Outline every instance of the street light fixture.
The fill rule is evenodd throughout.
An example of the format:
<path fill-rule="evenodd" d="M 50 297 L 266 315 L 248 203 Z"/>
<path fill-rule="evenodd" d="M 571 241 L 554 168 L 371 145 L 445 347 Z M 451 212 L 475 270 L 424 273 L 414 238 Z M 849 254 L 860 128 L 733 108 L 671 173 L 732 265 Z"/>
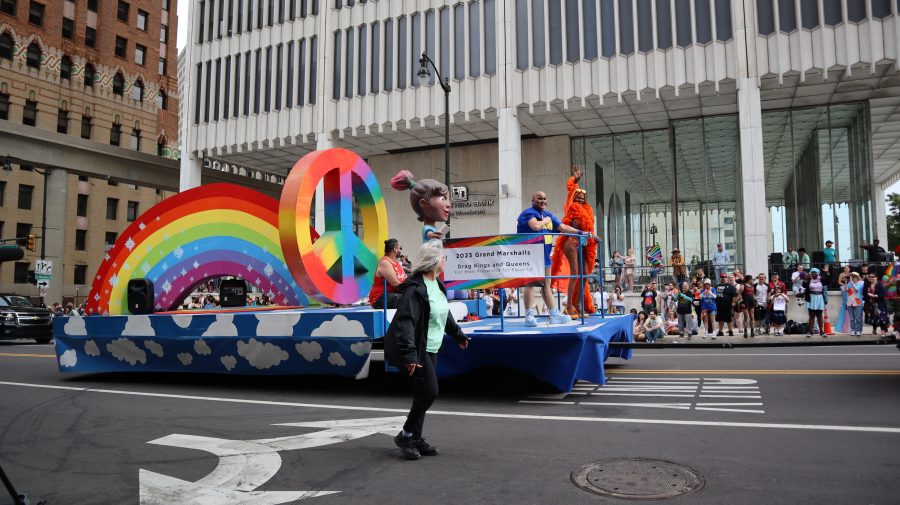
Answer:
<path fill-rule="evenodd" d="M 440 74 L 433 61 L 427 54 L 423 52 L 419 61 L 420 68 L 417 74 L 418 79 L 421 86 L 426 86 L 431 77 L 428 65 L 430 64 L 436 75 L 438 84 L 440 85 L 444 93 L 445 101 L 444 116 L 445 128 L 445 144 L 444 149 L 445 153 L 445 184 L 450 192 L 450 163 L 449 159 L 450 139 L 449 106 L 449 96 L 451 89 L 449 83 L 449 79 L 443 79 Z M 449 227 L 450 221 L 449 215 L 445 224 Z"/>

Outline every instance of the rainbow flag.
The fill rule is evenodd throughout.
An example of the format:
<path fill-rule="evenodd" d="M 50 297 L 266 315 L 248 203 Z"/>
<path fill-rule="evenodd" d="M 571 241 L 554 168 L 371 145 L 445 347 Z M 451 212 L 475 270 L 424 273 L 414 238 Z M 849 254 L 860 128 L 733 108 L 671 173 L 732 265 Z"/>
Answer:
<path fill-rule="evenodd" d="M 896 263 L 892 263 L 886 268 L 881 280 L 882 285 L 885 287 L 886 293 L 886 298 L 890 299 L 893 298 L 897 298 L 897 281 L 900 276 L 900 268 L 897 268 L 898 264 Z"/>
<path fill-rule="evenodd" d="M 654 244 L 646 249 L 646 257 L 649 266 L 654 267 L 661 267 L 663 264 L 663 257 L 661 249 L 658 243 L 654 243 Z"/>

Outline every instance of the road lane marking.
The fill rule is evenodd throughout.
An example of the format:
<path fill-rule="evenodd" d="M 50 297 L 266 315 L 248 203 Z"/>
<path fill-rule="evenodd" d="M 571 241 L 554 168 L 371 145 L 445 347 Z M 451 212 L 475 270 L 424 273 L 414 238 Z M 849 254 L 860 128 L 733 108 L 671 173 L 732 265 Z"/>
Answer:
<path fill-rule="evenodd" d="M 5 357 L 21 357 L 44 358 L 56 358 L 56 354 L 39 354 L 17 353 L 4 353 L 0 352 L 0 356 Z"/>
<path fill-rule="evenodd" d="M 577 422 L 665 425 L 678 426 L 689 426 L 800 430 L 807 431 L 832 431 L 900 435 L 900 427 L 814 424 L 685 420 L 681 419 L 653 419 L 581 416 L 519 414 L 500 412 L 483 412 L 430 410 L 429 415 L 481 418 L 491 418 L 505 420 L 564 421 Z M 0 386 L 22 387 L 68 391 L 146 397 L 254 405 L 259 405 L 374 412 L 407 413 L 408 409 L 327 404 L 258 400 L 238 398 L 215 397 L 118 390 L 0 381 Z"/>
<path fill-rule="evenodd" d="M 686 374 L 695 375 L 699 374 L 746 375 L 900 375 L 900 370 L 802 370 L 780 369 L 745 370 L 648 370 L 634 369 L 636 370 L 607 370 L 607 376 L 614 376 L 624 374 Z"/>

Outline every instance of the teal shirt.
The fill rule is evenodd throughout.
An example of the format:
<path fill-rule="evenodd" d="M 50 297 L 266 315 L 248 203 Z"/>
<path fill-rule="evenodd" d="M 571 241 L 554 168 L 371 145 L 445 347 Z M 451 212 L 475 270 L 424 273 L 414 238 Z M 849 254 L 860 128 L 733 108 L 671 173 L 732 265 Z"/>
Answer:
<path fill-rule="evenodd" d="M 444 336 L 446 323 L 449 312 L 449 306 L 446 297 L 440 288 L 437 280 L 423 279 L 427 289 L 430 310 L 427 333 L 426 350 L 429 353 L 436 353 L 440 349 Z"/>
<path fill-rule="evenodd" d="M 826 263 L 835 263 L 836 261 L 836 256 L 834 248 L 825 248 L 823 251 L 825 264 Z"/>

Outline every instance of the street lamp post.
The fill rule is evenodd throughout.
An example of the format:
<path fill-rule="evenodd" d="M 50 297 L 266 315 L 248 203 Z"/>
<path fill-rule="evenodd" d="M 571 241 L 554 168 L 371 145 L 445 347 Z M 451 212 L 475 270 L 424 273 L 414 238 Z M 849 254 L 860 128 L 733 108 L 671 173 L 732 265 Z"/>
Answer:
<path fill-rule="evenodd" d="M 449 158 L 450 134 L 449 111 L 449 96 L 451 89 L 449 83 L 449 79 L 443 79 L 440 74 L 433 61 L 427 54 L 423 52 L 419 61 L 420 65 L 420 69 L 417 74 L 418 79 L 421 86 L 426 86 L 431 76 L 428 66 L 429 63 L 436 75 L 437 81 L 444 92 L 445 102 L 445 144 L 444 149 L 445 161 L 444 165 L 445 173 L 445 184 L 450 192 L 450 163 Z M 449 226 L 450 222 L 449 215 L 445 224 Z"/>

